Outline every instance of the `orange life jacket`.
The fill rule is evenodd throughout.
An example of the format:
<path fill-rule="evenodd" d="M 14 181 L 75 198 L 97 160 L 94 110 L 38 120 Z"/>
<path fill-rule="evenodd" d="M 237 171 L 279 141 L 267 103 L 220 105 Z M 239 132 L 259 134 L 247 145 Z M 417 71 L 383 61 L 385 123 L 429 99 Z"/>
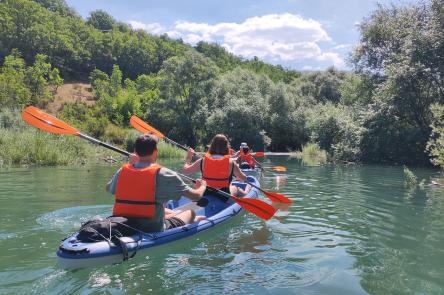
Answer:
<path fill-rule="evenodd" d="M 253 168 L 254 166 L 254 162 L 252 156 L 250 152 L 249 152 L 245 154 L 241 149 L 240 153 L 241 163 L 243 162 L 247 162 L 250 166 L 251 167 Z"/>
<path fill-rule="evenodd" d="M 123 165 L 118 177 L 113 212 L 113 216 L 135 217 L 150 218 L 154 217 L 156 212 L 155 207 L 155 198 L 156 176 L 161 167 L 160 165 L 156 164 L 150 165 L 149 167 L 138 169 L 129 164 Z"/>
<path fill-rule="evenodd" d="M 206 181 L 208 186 L 214 187 L 219 189 L 222 188 L 226 188 L 230 186 L 231 175 L 230 170 L 230 157 L 231 156 L 227 155 L 221 158 L 217 159 L 212 158 L 210 154 L 206 154 L 202 161 L 203 163 L 201 167 L 202 173 L 202 178 Z"/>

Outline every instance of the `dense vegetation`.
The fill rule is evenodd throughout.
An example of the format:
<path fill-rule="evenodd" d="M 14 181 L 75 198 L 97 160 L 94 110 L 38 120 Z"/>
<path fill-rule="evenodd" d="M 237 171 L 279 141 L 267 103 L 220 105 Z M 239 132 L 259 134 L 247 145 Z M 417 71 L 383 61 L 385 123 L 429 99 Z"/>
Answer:
<path fill-rule="evenodd" d="M 431 156 L 435 164 L 444 165 L 444 109 L 441 105 L 444 101 L 444 4 L 442 0 L 430 0 L 416 5 L 397 7 L 379 7 L 360 24 L 361 40 L 350 59 L 354 72 L 341 72 L 332 68 L 321 72 L 301 73 L 265 63 L 256 58 L 248 60 L 235 56 L 218 45 L 200 42 L 194 47 L 165 36 L 153 36 L 141 30 L 135 30 L 101 10 L 93 11 L 85 21 L 62 0 L 5 0 L 0 3 L 0 101 L 2 107 L 19 108 L 31 104 L 44 107 L 63 80 L 87 81 L 91 83 L 95 99 L 93 108 L 82 103 L 66 104 L 58 115 L 82 130 L 100 138 L 124 145 L 128 138 L 128 118 L 135 113 L 175 140 L 193 146 L 204 146 L 215 133 L 222 132 L 227 134 L 235 147 L 242 141 L 248 141 L 257 151 L 266 148 L 277 151 L 301 149 L 304 145 L 312 143 L 327 151 L 329 158 L 337 161 L 428 165 Z"/>

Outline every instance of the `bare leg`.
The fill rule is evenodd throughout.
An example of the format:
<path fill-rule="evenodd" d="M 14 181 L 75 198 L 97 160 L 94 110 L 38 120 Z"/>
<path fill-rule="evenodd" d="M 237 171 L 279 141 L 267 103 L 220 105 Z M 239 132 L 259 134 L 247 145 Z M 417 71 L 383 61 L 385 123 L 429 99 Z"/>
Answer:
<path fill-rule="evenodd" d="M 230 185 L 230 193 L 235 196 L 242 197 L 246 195 L 249 191 L 251 188 L 248 184 L 245 189 L 245 190 L 233 185 Z"/>
<path fill-rule="evenodd" d="M 192 223 L 194 220 L 196 216 L 195 212 L 192 210 L 188 210 L 181 212 L 173 216 L 180 219 L 186 224 Z M 170 217 L 172 217 L 171 215 Z"/>
<path fill-rule="evenodd" d="M 233 185 L 230 185 L 230 193 L 235 196 L 242 197 L 246 194 L 245 191 L 238 187 Z"/>
<path fill-rule="evenodd" d="M 178 211 L 174 211 L 170 209 L 166 208 L 165 209 L 165 218 L 169 218 L 172 217 L 181 212 L 180 210 Z"/>

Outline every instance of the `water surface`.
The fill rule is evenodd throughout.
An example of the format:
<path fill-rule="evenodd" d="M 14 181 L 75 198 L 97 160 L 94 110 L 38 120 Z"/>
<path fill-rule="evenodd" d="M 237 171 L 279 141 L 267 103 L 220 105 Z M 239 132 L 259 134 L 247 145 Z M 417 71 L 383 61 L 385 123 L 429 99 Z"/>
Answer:
<path fill-rule="evenodd" d="M 118 166 L 38 168 L 17 168 L 0 170 L 0 294 L 88 294 L 92 293 L 125 294 L 218 294 L 222 293 L 255 294 L 444 294 L 444 190 L 429 187 L 413 189 L 405 188 L 402 167 L 366 166 L 336 166 L 306 167 L 295 158 L 275 157 L 265 159 L 264 166 L 285 165 L 288 173 L 267 172 L 262 180 L 264 188 L 283 193 L 293 199 L 293 206 L 278 213 L 277 217 L 265 223 L 250 213 L 204 235 L 156 249 L 147 255 L 137 255 L 135 259 L 122 264 L 75 271 L 65 271 L 58 268 L 55 253 L 61 239 L 77 230 L 81 223 L 97 215 L 106 216 L 110 214 L 113 199 L 103 188 Z M 431 177 L 439 177 L 438 171 L 429 169 L 415 169 L 415 174 L 429 182 Z M 166 163 L 176 167 L 181 163 Z"/>

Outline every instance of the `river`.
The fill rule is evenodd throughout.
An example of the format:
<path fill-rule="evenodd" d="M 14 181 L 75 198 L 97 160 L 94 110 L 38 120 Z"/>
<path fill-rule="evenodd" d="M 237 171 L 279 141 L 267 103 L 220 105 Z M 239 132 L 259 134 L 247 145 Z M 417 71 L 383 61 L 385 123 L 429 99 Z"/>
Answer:
<path fill-rule="evenodd" d="M 81 223 L 96 215 L 105 216 L 110 215 L 113 198 L 104 191 L 105 184 L 118 167 L 102 165 L 82 167 L 13 168 L 0 170 L 0 294 L 9 294 L 213 294 L 444 294 L 444 189 L 427 186 L 412 189 L 405 186 L 402 167 L 358 165 L 328 165 L 316 167 L 304 166 L 300 160 L 288 157 L 273 157 L 264 159 L 264 166 L 283 165 L 287 167 L 287 173 L 266 172 L 262 180 L 263 188 L 280 192 L 294 200 L 291 208 L 279 211 L 276 217 L 265 222 L 250 213 L 202 236 L 162 247 L 122 264 L 74 271 L 65 271 L 58 267 L 55 253 L 62 239 L 76 230 Z M 424 168 L 413 170 L 417 176 L 429 183 L 431 178 L 440 176 L 438 171 Z M 178 167 L 178 162 L 168 162 L 169 167 Z"/>

